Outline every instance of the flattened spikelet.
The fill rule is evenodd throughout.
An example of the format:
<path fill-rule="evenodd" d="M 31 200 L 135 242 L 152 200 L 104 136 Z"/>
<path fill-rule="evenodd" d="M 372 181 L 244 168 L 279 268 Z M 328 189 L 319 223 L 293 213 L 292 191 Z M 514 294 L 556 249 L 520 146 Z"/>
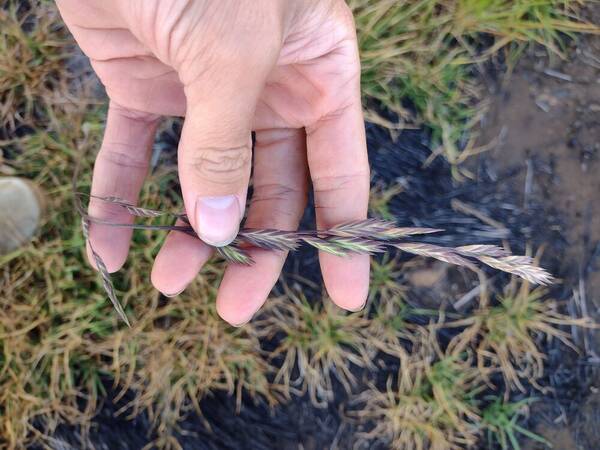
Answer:
<path fill-rule="evenodd" d="M 233 263 L 245 265 L 253 265 L 253 260 L 245 251 L 234 245 L 228 245 L 223 247 L 216 247 L 217 253 L 227 261 Z"/>
<path fill-rule="evenodd" d="M 108 271 L 105 264 L 100 256 L 99 256 L 90 243 L 90 249 L 98 270 L 101 275 L 104 289 L 112 303 L 120 318 L 126 323 L 128 327 L 131 327 L 130 323 L 117 297 Z M 82 219 L 82 228 L 85 239 L 89 242 L 89 225 L 88 220 Z"/>
<path fill-rule="evenodd" d="M 380 242 L 369 239 L 356 237 L 335 237 L 328 239 L 328 243 L 338 246 L 343 249 L 348 251 L 349 253 L 366 254 L 371 254 L 380 253 L 385 251 L 385 246 Z"/>
<path fill-rule="evenodd" d="M 501 257 L 511 255 L 506 250 L 500 247 L 493 245 L 468 245 L 455 248 L 456 252 L 464 256 L 475 257 L 482 256 L 497 257 Z"/>
<path fill-rule="evenodd" d="M 354 221 L 338 225 L 327 231 L 332 235 L 344 237 L 373 237 L 395 226 L 394 222 L 376 219 L 365 219 L 367 220 Z"/>
<path fill-rule="evenodd" d="M 152 209 L 139 207 L 128 201 L 120 198 L 112 196 L 106 197 L 93 195 L 89 195 L 89 197 L 98 200 L 117 205 L 124 208 L 132 215 L 138 217 L 151 218 L 155 218 L 170 214 L 180 217 L 182 216 L 181 214 L 165 212 Z M 85 195 L 87 194 L 77 193 L 77 195 Z"/>
<path fill-rule="evenodd" d="M 238 237 L 247 243 L 263 249 L 272 250 L 293 251 L 297 249 L 299 244 L 298 237 L 292 232 L 288 232 L 268 229 L 266 230 L 248 229 L 240 232 Z"/>
<path fill-rule="evenodd" d="M 393 227 L 393 228 L 386 230 L 381 233 L 381 239 L 389 240 L 394 239 L 398 239 L 410 236 L 437 233 L 445 230 L 432 228 L 412 227 Z"/>
<path fill-rule="evenodd" d="M 321 251 L 327 252 L 336 256 L 345 256 L 349 253 L 347 250 L 340 246 L 327 240 L 327 239 L 314 236 L 302 236 L 302 239 L 305 243 L 314 247 Z"/>
<path fill-rule="evenodd" d="M 102 277 L 103 287 L 112 303 L 120 318 L 126 323 L 128 327 L 132 327 L 117 297 L 108 271 L 103 261 L 97 253 L 92 248 L 91 250 L 94 260 L 99 271 Z"/>
<path fill-rule="evenodd" d="M 519 256 L 507 256 L 499 258 L 495 258 L 487 256 L 479 256 L 478 259 L 489 266 L 501 271 L 513 274 L 532 283 L 542 285 L 548 285 L 553 283 L 554 279 L 551 274 L 542 268 L 533 264 L 530 258 Z"/>
<path fill-rule="evenodd" d="M 453 249 L 429 244 L 419 243 L 400 243 L 393 245 L 397 248 L 402 251 L 413 254 L 432 258 L 455 265 L 467 267 L 476 270 L 476 266 L 470 261 L 456 253 Z"/>
<path fill-rule="evenodd" d="M 395 223 L 390 221 L 375 219 L 368 219 L 360 221 L 355 221 L 339 225 L 328 231 L 328 234 L 343 237 L 354 237 L 365 238 L 388 241 L 389 240 L 398 239 L 409 236 L 427 234 L 443 231 L 439 229 L 415 227 L 396 227 Z"/>

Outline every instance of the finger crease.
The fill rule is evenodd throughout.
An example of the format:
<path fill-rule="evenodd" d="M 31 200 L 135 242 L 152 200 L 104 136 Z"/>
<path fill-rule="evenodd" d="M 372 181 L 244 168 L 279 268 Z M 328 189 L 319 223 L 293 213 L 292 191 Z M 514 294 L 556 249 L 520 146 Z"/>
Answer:
<path fill-rule="evenodd" d="M 103 148 L 98 156 L 98 161 L 107 163 L 126 168 L 140 169 L 147 170 L 149 167 L 149 163 L 145 158 L 144 160 L 132 156 L 126 152 L 110 149 Z M 133 150 L 133 145 L 122 143 L 115 144 L 111 142 L 110 146 L 119 146 Z"/>

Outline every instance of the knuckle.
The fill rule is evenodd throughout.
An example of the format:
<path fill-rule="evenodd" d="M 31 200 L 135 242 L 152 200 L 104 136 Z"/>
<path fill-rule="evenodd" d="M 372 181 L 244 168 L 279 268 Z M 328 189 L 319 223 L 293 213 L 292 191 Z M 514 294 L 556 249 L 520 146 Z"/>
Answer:
<path fill-rule="evenodd" d="M 313 180 L 313 186 L 316 193 L 336 193 L 342 191 L 354 190 L 358 186 L 366 185 L 368 188 L 369 180 L 369 173 L 365 171 L 366 172 L 357 172 L 349 174 L 314 177 Z"/>
<path fill-rule="evenodd" d="M 337 17 L 341 25 L 349 30 L 355 31 L 355 27 L 354 16 L 351 8 L 346 2 L 342 0 L 335 1 L 335 12 L 337 13 L 336 17 Z"/>
<path fill-rule="evenodd" d="M 316 119 L 313 124 L 309 125 L 305 129 L 307 137 L 311 137 L 324 123 L 342 119 L 344 115 L 351 111 L 356 106 L 352 101 L 344 103 L 333 109 L 329 107 L 332 101 L 330 97 L 323 96 L 319 104 L 315 109 L 317 112 Z"/>
<path fill-rule="evenodd" d="M 290 186 L 277 183 L 271 184 L 263 184 L 255 185 L 248 214 L 246 225 L 252 228 L 296 229 L 307 202 L 307 191 L 305 187 L 296 186 Z"/>
<path fill-rule="evenodd" d="M 122 143 L 115 143 L 104 146 L 98 156 L 98 163 L 102 163 L 125 168 L 142 170 L 146 170 L 149 168 L 149 164 L 148 160 L 137 155 L 135 146 Z"/>
<path fill-rule="evenodd" d="M 252 199 L 252 203 L 269 202 L 295 203 L 298 202 L 305 203 L 307 199 L 306 189 L 301 189 L 290 186 L 286 186 L 278 183 L 276 184 L 267 184 L 255 185 Z"/>
<path fill-rule="evenodd" d="M 336 32 L 334 35 L 337 37 L 341 36 L 345 38 L 356 34 L 354 15 L 352 9 L 345 0 L 329 0 L 329 2 L 322 2 L 323 17 L 332 25 L 333 25 Z"/>
<path fill-rule="evenodd" d="M 123 118 L 129 120 L 136 122 L 144 123 L 149 125 L 153 125 L 157 123 L 161 118 L 159 115 L 143 111 L 125 107 L 115 102 L 112 102 L 110 108 L 117 114 Z"/>
<path fill-rule="evenodd" d="M 193 169 L 201 178 L 214 183 L 221 184 L 235 184 L 240 180 L 246 178 L 249 171 L 252 154 L 251 149 L 247 146 L 241 146 L 226 149 L 214 147 L 204 148 L 196 152 L 192 165 Z"/>
<path fill-rule="evenodd" d="M 325 176 L 317 177 L 313 178 L 313 187 L 315 195 L 315 209 L 336 211 L 344 205 L 339 199 L 352 199 L 353 203 L 357 205 L 368 203 L 369 187 L 369 173 L 368 172 L 357 172 L 349 174 Z"/>

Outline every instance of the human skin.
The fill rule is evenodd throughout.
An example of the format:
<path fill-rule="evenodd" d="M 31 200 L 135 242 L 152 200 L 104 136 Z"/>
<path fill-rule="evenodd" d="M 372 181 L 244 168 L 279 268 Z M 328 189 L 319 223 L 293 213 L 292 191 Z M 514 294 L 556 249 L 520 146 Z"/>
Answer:
<path fill-rule="evenodd" d="M 185 209 L 200 239 L 171 231 L 156 258 L 151 275 L 153 285 L 168 297 L 179 294 L 194 278 L 212 254 L 211 245 L 225 245 L 233 240 L 246 213 L 245 227 L 296 230 L 305 207 L 310 178 L 314 192 L 317 226 L 321 230 L 344 222 L 366 218 L 369 189 L 369 172 L 360 91 L 360 66 L 355 29 L 351 13 L 342 0 L 56 0 L 64 20 L 105 87 L 110 100 L 104 138 L 94 166 L 92 195 L 113 196 L 136 202 L 147 171 L 157 125 L 163 116 L 185 116 L 178 152 L 178 169 Z M 251 248 L 252 266 L 231 265 L 227 268 L 217 296 L 217 310 L 222 318 L 235 326 L 245 323 L 261 307 L 279 276 L 287 254 Z M 365 304 L 369 281 L 369 256 L 338 257 L 320 252 L 319 258 L 325 286 L 331 299 L 342 308 L 355 311 Z M 131 230 L 91 224 L 89 238 L 111 273 L 123 266 L 130 246 Z M 100 219 L 129 224 L 133 219 L 120 208 L 91 199 L 89 214 Z M 253 194 L 246 212 L 246 198 L 251 169 L 253 173 Z M 253 152 L 250 132 L 257 133 Z"/>

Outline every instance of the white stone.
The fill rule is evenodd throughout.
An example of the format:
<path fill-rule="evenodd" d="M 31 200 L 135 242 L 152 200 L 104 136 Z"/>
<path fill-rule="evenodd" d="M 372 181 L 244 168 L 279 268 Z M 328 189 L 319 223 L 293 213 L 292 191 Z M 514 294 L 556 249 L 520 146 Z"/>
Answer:
<path fill-rule="evenodd" d="M 33 237 L 39 226 L 42 212 L 41 197 L 35 187 L 28 181 L 24 179 L 15 177 L 0 177 L 0 254 L 6 254 L 16 249 L 20 246 L 26 243 Z"/>

